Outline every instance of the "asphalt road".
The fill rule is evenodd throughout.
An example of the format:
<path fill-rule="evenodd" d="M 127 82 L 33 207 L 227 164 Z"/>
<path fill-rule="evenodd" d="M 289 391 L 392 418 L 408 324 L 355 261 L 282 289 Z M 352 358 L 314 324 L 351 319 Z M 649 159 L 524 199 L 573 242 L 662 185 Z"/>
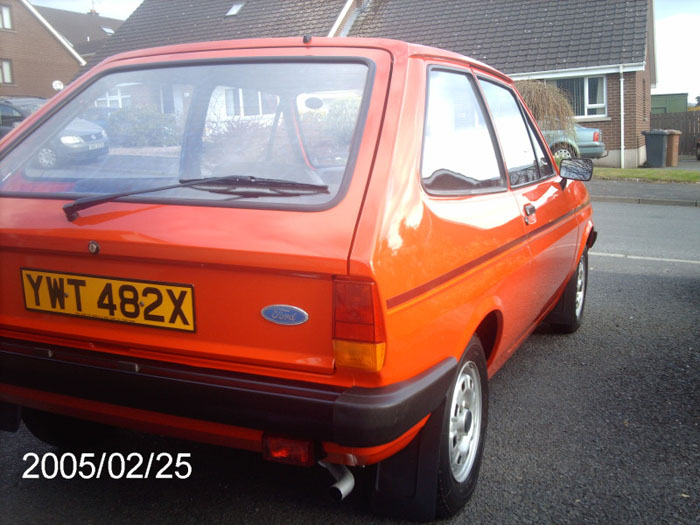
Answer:
<path fill-rule="evenodd" d="M 538 329 L 490 383 L 490 421 L 481 478 L 471 503 L 448 523 L 700 523 L 700 209 L 596 202 L 594 215 L 601 235 L 590 256 L 590 284 L 583 327 L 573 336 L 554 335 L 545 328 Z M 22 480 L 27 464 L 22 458 L 28 451 L 41 454 L 55 450 L 38 442 L 24 428 L 17 434 L 0 433 L 0 523 L 75 522 L 348 523 L 386 522 L 368 512 L 357 489 L 343 504 L 334 504 L 323 498 L 331 477 L 320 468 L 303 469 L 266 463 L 253 454 L 121 431 L 97 452 L 191 452 L 193 473 L 188 480 Z"/>

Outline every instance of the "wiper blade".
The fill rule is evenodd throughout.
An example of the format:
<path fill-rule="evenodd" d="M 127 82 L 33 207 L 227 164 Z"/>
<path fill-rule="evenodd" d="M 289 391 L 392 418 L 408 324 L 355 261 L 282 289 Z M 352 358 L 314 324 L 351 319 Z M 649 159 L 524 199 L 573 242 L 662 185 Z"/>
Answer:
<path fill-rule="evenodd" d="M 279 189 L 309 190 L 313 191 L 318 190 L 322 192 L 327 192 L 329 186 L 318 184 L 297 182 L 282 179 L 262 178 L 251 176 L 232 175 L 232 176 L 223 177 L 190 179 L 181 179 L 180 182 L 189 185 L 194 185 L 198 187 L 213 186 L 224 186 L 228 188 L 241 187 L 247 187 Z"/>
<path fill-rule="evenodd" d="M 63 210 L 68 220 L 72 221 L 76 219 L 79 211 L 124 197 L 185 187 L 189 187 L 219 193 L 229 193 L 236 188 L 266 188 L 274 190 L 283 190 L 287 189 L 298 190 L 297 192 L 274 192 L 269 195 L 291 196 L 304 195 L 312 193 L 328 193 L 328 186 L 324 185 L 302 183 L 277 179 L 271 179 L 234 175 L 232 176 L 191 179 L 182 179 L 176 184 L 102 195 L 83 197 L 63 206 Z M 250 193 L 251 197 L 263 196 L 262 192 Z M 248 192 L 241 192 L 240 195 L 246 196 Z"/>

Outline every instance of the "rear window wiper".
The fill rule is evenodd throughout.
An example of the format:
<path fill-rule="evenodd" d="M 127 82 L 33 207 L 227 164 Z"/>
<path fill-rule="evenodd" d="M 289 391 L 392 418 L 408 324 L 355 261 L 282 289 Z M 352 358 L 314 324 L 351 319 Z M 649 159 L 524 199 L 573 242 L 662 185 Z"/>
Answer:
<path fill-rule="evenodd" d="M 79 211 L 124 197 L 185 187 L 220 193 L 233 194 L 237 188 L 263 188 L 272 190 L 271 196 L 298 196 L 321 193 L 329 193 L 327 185 L 304 183 L 280 179 L 260 178 L 249 176 L 231 175 L 233 176 L 189 179 L 182 179 L 176 184 L 102 195 L 96 195 L 79 198 L 72 202 L 64 205 L 63 210 L 68 220 L 72 221 L 76 219 Z M 240 196 L 258 197 L 265 196 L 269 193 L 241 191 Z"/>

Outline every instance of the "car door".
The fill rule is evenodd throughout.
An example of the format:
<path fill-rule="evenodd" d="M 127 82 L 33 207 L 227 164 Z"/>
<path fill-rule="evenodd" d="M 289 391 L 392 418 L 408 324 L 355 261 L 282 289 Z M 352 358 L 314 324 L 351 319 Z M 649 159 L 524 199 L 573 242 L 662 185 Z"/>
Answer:
<path fill-rule="evenodd" d="M 429 69 L 428 91 L 421 172 L 422 186 L 427 195 L 426 201 L 431 218 L 431 235 L 425 244 L 433 244 L 422 259 L 419 268 L 430 268 L 438 275 L 455 275 L 461 272 L 472 272 L 467 289 L 460 294 L 463 300 L 471 296 L 482 299 L 491 293 L 496 297 L 505 319 L 500 347 L 512 352 L 532 321 L 526 306 L 529 300 L 529 291 L 520 285 L 531 272 L 531 256 L 526 241 L 526 231 L 514 195 L 509 191 L 505 173 L 499 160 L 495 134 L 490 124 L 476 81 L 471 72 L 434 66 Z M 429 281 L 429 274 L 421 280 Z"/>
<path fill-rule="evenodd" d="M 532 307 L 538 315 L 549 305 L 566 279 L 572 266 L 577 239 L 577 221 L 571 212 L 571 203 L 561 184 L 561 180 L 557 175 L 534 127 L 513 90 L 509 87 L 492 79 L 480 78 L 480 86 L 488 103 L 499 138 L 511 188 L 516 197 L 526 229 L 533 260 L 533 277 L 529 284 Z"/>

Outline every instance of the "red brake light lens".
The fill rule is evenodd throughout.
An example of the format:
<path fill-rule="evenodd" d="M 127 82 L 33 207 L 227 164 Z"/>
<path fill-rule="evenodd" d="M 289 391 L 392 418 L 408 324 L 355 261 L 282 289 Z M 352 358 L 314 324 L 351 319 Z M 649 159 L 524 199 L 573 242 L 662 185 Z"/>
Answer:
<path fill-rule="evenodd" d="M 595 142 L 599 142 L 600 140 L 600 133 L 597 131 L 596 130 L 593 134 L 593 141 Z"/>
<path fill-rule="evenodd" d="M 384 333 L 380 308 L 375 283 L 367 281 L 359 281 L 336 279 L 334 283 L 334 339 L 338 339 L 367 342 L 379 342 L 384 341 Z"/>
<path fill-rule="evenodd" d="M 302 466 L 311 466 L 315 464 L 314 451 L 314 444 L 310 441 L 299 440 L 264 434 L 262 443 L 263 453 L 263 458 L 269 461 L 277 462 Z"/>

